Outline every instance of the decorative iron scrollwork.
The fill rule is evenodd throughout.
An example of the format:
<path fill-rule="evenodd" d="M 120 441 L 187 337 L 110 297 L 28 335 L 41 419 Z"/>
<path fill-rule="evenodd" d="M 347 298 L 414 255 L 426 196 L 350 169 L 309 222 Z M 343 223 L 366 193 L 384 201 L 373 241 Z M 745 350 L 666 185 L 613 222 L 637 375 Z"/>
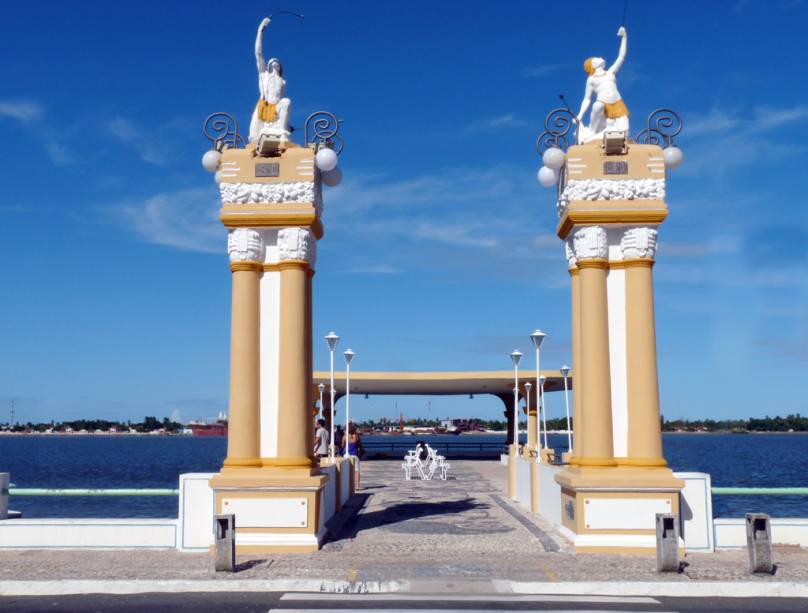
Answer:
<path fill-rule="evenodd" d="M 539 155 L 543 155 L 545 151 L 551 147 L 557 147 L 566 151 L 570 144 L 570 137 L 574 142 L 576 132 L 573 128 L 577 128 L 577 117 L 567 108 L 556 108 L 549 113 L 546 118 L 544 123 L 545 131 L 540 135 L 536 141 L 536 149 Z M 572 130 L 573 134 L 569 135 Z"/>
<path fill-rule="evenodd" d="M 336 154 L 340 154 L 344 146 L 339 131 L 342 120 L 337 118 L 334 114 L 326 111 L 318 111 L 311 114 L 306 120 L 304 130 L 304 135 L 306 144 L 315 144 L 317 149 L 321 147 L 328 147 L 335 151 Z"/>
<path fill-rule="evenodd" d="M 655 145 L 665 147 L 673 146 L 673 139 L 683 130 L 683 121 L 678 113 L 670 109 L 662 108 L 654 111 L 648 116 L 647 123 L 647 127 L 636 135 L 635 140 L 638 143 Z"/>
<path fill-rule="evenodd" d="M 233 116 L 224 112 L 217 112 L 208 116 L 203 125 L 203 133 L 213 144 L 215 149 L 220 151 L 225 148 L 238 148 L 246 146 L 246 142 L 243 136 L 238 133 L 238 126 L 237 122 Z"/>

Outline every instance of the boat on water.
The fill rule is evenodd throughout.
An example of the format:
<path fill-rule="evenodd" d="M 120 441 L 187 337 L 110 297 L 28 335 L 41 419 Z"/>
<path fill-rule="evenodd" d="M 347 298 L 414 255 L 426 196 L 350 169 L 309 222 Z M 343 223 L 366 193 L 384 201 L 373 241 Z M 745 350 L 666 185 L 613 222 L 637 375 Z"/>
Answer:
<path fill-rule="evenodd" d="M 219 437 L 227 436 L 228 432 L 228 423 L 220 421 L 215 423 L 194 423 L 188 424 L 188 428 L 192 431 L 192 436 L 221 436 Z"/>

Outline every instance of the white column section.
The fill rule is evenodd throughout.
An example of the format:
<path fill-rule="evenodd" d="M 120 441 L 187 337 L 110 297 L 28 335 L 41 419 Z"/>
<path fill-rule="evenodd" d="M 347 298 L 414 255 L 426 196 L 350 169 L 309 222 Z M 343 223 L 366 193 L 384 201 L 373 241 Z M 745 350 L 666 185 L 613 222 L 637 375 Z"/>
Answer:
<path fill-rule="evenodd" d="M 608 316 L 609 327 L 612 419 L 614 457 L 623 457 L 627 456 L 628 430 L 627 382 L 626 338 L 625 269 L 609 269 L 607 280 Z M 610 261 L 622 260 L 621 243 L 623 228 L 610 228 L 608 232 L 609 256 Z"/>
<path fill-rule="evenodd" d="M 260 449 L 261 457 L 271 458 L 277 457 L 278 441 L 279 393 L 279 369 L 280 357 L 279 353 L 280 317 L 280 271 L 265 271 L 260 282 L 261 321 L 260 332 Z M 277 230 L 262 230 L 266 253 L 265 263 L 275 263 L 279 261 L 277 243 Z"/>

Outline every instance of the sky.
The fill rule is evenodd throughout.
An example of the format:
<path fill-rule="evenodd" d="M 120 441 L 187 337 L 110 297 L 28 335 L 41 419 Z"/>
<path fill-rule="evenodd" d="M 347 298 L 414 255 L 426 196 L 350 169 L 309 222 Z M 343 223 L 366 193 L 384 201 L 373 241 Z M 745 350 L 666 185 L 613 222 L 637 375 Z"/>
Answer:
<path fill-rule="evenodd" d="M 19 422 L 83 418 L 140 419 L 145 415 L 205 418 L 227 409 L 230 287 L 225 231 L 217 219 L 217 189 L 199 161 L 209 145 L 201 133 L 202 121 L 213 111 L 229 111 L 247 129 L 257 93 L 253 43 L 259 20 L 272 10 L 298 9 L 305 21 L 279 15 L 268 29 L 264 51 L 283 60 L 295 127 L 315 110 L 328 109 L 343 119 L 342 186 L 327 189 L 314 290 L 314 368 L 328 368 L 325 334 L 334 329 L 355 353 L 354 370 L 502 370 L 511 368 L 509 353 L 519 347 L 532 369 L 529 334 L 535 327 L 547 331 L 542 364 L 550 369 L 571 362 L 569 281 L 562 243 L 557 238 L 554 192 L 535 181 L 540 162 L 533 143 L 561 93 L 577 108 L 586 82 L 581 62 L 591 54 L 615 59 L 623 1 L 533 2 L 237 2 L 223 10 L 221 2 L 40 2 L 5 5 L 0 34 L 6 48 L 0 66 L 0 127 L 6 152 L 0 172 L 2 292 L 0 303 L 0 423 L 13 400 Z M 808 219 L 804 169 L 808 150 L 808 52 L 804 40 L 808 1 L 716 1 L 628 2 L 628 56 L 618 80 L 635 132 L 655 107 L 679 110 L 686 125 L 678 140 L 686 161 L 668 177 L 669 217 L 660 231 L 655 278 L 657 338 L 662 410 L 666 418 L 730 418 L 808 412 Z M 393 415 L 502 418 L 499 399 L 479 397 L 356 397 L 351 412 L 358 419 Z M 548 397 L 549 416 L 561 416 L 564 402 L 558 394 Z"/>

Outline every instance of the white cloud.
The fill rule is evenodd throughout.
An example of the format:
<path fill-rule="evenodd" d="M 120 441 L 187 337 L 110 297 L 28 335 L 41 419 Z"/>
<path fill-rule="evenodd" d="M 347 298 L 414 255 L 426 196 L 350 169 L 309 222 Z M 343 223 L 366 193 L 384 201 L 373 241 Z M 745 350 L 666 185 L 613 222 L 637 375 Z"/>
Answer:
<path fill-rule="evenodd" d="M 524 67 L 522 71 L 524 78 L 541 78 L 555 74 L 561 71 L 561 70 L 569 67 L 567 64 L 559 63 L 544 64 L 546 65 Z"/>
<path fill-rule="evenodd" d="M 139 156 L 144 161 L 151 164 L 160 165 L 164 164 L 167 160 L 164 148 L 157 143 L 144 136 L 144 132 L 140 129 L 130 120 L 119 116 L 107 122 L 106 127 L 107 131 L 116 139 L 121 143 L 133 149 Z"/>
<path fill-rule="evenodd" d="M 58 166 L 66 166 L 75 163 L 75 158 L 64 145 L 54 141 L 50 141 L 45 144 L 46 152 L 53 163 Z"/>
<path fill-rule="evenodd" d="M 498 130 L 504 128 L 526 126 L 527 122 L 512 113 L 506 113 L 498 116 L 476 120 L 466 125 L 463 131 L 467 133 L 489 132 Z"/>
<path fill-rule="evenodd" d="M 117 205 L 114 210 L 118 220 L 147 242 L 176 248 L 181 250 L 214 253 L 224 253 L 225 249 L 224 231 L 218 219 L 219 199 L 215 188 L 192 188 L 178 191 L 160 193 L 140 202 L 128 202 Z"/>
<path fill-rule="evenodd" d="M 43 113 L 43 109 L 38 103 L 30 101 L 14 101 L 6 100 L 0 102 L 0 117 L 7 117 L 24 123 L 32 121 L 39 118 Z"/>

